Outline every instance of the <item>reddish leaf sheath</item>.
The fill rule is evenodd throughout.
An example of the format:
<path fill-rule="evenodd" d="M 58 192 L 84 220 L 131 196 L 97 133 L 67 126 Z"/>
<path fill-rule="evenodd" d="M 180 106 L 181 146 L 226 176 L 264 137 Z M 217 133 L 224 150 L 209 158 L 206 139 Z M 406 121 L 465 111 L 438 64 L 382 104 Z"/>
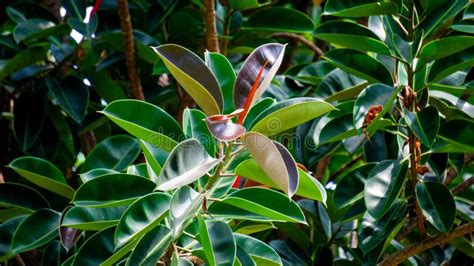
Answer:
<path fill-rule="evenodd" d="M 96 0 L 94 5 L 93 8 L 90 13 L 89 20 L 93 19 L 92 18 L 96 13 L 100 7 L 102 2 L 102 0 Z"/>
<path fill-rule="evenodd" d="M 242 125 L 245 118 L 251 106 L 254 97 L 258 87 L 260 83 L 260 80 L 262 76 L 264 70 L 268 62 L 268 59 L 262 66 L 257 76 L 247 97 L 243 107 L 243 111 L 238 118 L 237 124 L 238 124 Z"/>

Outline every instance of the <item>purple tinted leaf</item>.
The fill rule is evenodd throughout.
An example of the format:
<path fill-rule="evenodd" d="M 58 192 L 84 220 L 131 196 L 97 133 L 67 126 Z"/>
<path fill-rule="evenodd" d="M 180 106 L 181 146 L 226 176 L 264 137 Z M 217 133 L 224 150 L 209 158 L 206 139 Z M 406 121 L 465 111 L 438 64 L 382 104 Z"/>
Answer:
<path fill-rule="evenodd" d="M 210 117 L 206 119 L 206 121 L 208 127 L 214 137 L 222 141 L 228 141 L 236 139 L 242 136 L 247 130 L 241 125 L 233 123 L 229 117 L 219 117 L 217 121 L 215 118 Z"/>
<path fill-rule="evenodd" d="M 273 142 L 280 153 L 281 156 L 285 164 L 288 174 L 289 180 L 288 189 L 288 193 L 290 197 L 294 195 L 298 187 L 299 180 L 298 169 L 297 171 L 297 166 L 292 156 L 286 148 L 281 144 L 275 141 L 273 141 Z"/>
<path fill-rule="evenodd" d="M 64 248 L 68 251 L 73 247 L 75 243 L 81 235 L 82 231 L 78 229 L 75 229 L 67 227 L 61 226 L 59 230 L 60 232 L 60 239 L 62 244 Z"/>
<path fill-rule="evenodd" d="M 261 69 L 265 65 L 263 72 L 263 79 L 261 80 L 252 100 L 253 103 L 260 98 L 266 89 L 267 89 L 281 64 L 284 55 L 285 45 L 274 43 L 266 44 L 259 47 L 252 52 L 246 60 L 238 74 L 234 87 L 234 103 L 236 108 L 243 108 L 255 81 L 256 80 Z"/>

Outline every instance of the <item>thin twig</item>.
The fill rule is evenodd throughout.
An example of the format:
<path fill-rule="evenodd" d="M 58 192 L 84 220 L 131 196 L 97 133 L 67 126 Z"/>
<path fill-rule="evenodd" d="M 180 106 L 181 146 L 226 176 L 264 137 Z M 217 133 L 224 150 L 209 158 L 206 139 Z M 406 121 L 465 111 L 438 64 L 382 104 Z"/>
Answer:
<path fill-rule="evenodd" d="M 474 184 L 474 176 L 472 176 L 454 188 L 452 190 L 452 194 L 455 195 L 459 194 L 460 193 L 468 188 Z"/>
<path fill-rule="evenodd" d="M 474 232 L 474 223 L 469 223 L 458 227 L 451 231 L 448 235 L 443 234 L 432 237 L 425 238 L 424 240 L 414 243 L 403 249 L 398 251 L 386 258 L 380 263 L 378 265 L 382 266 L 386 266 L 397 265 L 409 258 L 426 250 L 436 246 L 442 245 L 451 241 L 455 239 Z"/>
<path fill-rule="evenodd" d="M 314 52 L 317 56 L 318 57 L 320 57 L 324 55 L 324 52 L 317 46 L 312 42 L 303 37 L 303 36 L 291 33 L 281 32 L 277 33 L 272 34 L 272 37 L 279 38 L 291 39 L 296 41 L 300 42 Z"/>
<path fill-rule="evenodd" d="M 137 69 L 135 53 L 134 38 L 131 20 L 128 4 L 128 0 L 117 0 L 117 5 L 118 13 L 120 20 L 120 24 L 124 38 L 124 48 L 126 63 L 128 74 L 133 96 L 135 99 L 144 100 L 144 96 L 140 80 Z"/>

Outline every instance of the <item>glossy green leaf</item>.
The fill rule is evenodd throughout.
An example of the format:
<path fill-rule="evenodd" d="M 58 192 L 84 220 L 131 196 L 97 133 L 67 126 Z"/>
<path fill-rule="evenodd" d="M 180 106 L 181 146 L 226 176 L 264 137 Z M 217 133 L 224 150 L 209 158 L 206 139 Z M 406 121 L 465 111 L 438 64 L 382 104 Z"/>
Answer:
<path fill-rule="evenodd" d="M 117 100 L 108 105 L 103 111 L 106 116 L 114 122 L 132 135 L 153 145 L 161 148 L 167 151 L 171 151 L 177 144 L 177 140 L 181 138 L 183 134 L 181 129 L 177 122 L 168 114 L 165 111 L 158 107 L 146 102 L 135 100 Z"/>
<path fill-rule="evenodd" d="M 209 154 L 209 155 L 214 156 L 216 152 L 216 144 L 214 139 L 205 122 L 206 116 L 204 113 L 199 110 L 186 108 L 183 113 L 183 130 L 186 138 L 194 138 L 198 140 L 204 147 Z"/>
<path fill-rule="evenodd" d="M 0 70 L 0 80 L 4 80 L 5 78 L 22 69 L 30 65 L 38 63 L 38 62 L 46 60 L 47 56 L 45 48 L 41 46 L 37 46 L 22 51 L 10 59 L 4 64 Z"/>
<path fill-rule="evenodd" d="M 379 105 L 383 106 L 382 112 L 373 120 L 371 124 L 382 117 L 390 109 L 392 104 L 395 100 L 397 94 L 395 89 L 392 87 L 380 84 L 376 84 L 368 87 L 359 95 L 355 103 L 353 113 L 353 118 L 354 124 L 358 129 L 363 127 L 366 116 L 371 107 Z"/>
<path fill-rule="evenodd" d="M 33 211 L 25 209 L 13 207 L 11 208 L 4 208 L 0 209 L 0 222 L 4 222 L 17 217 L 27 215 L 33 213 Z"/>
<path fill-rule="evenodd" d="M 365 184 L 364 193 L 364 197 L 367 210 L 374 218 L 378 220 L 387 212 L 397 199 L 404 185 L 408 167 L 408 161 L 392 160 L 387 160 L 379 163 L 370 171 L 369 176 Z"/>
<path fill-rule="evenodd" d="M 335 108 L 332 105 L 321 100 L 313 98 L 295 98 L 280 102 L 265 110 L 255 119 L 256 123 L 252 127 L 252 131 L 260 132 L 265 135 L 274 135 L 276 134 L 297 126 L 324 114 Z M 297 116 L 293 115 L 296 113 L 298 114 Z"/>
<path fill-rule="evenodd" d="M 328 61 L 334 65 L 351 74 L 373 83 L 383 83 L 388 85 L 392 85 L 393 83 L 392 77 L 390 72 L 381 62 L 374 58 L 364 53 L 355 50 L 347 49 L 333 49 L 326 53 L 323 57 Z"/>
<path fill-rule="evenodd" d="M 420 140 L 422 144 L 426 145 L 427 147 L 431 147 L 437 135 L 439 128 L 440 120 L 437 109 L 431 106 L 429 106 L 416 113 L 410 112 L 405 108 L 403 113 L 406 121 L 409 127 L 413 130 Z"/>
<path fill-rule="evenodd" d="M 123 215 L 118 223 L 114 238 L 115 248 L 120 247 L 129 241 L 140 238 L 142 236 L 158 225 L 168 213 L 171 197 L 167 194 L 156 192 L 143 197 L 134 202 Z"/>
<path fill-rule="evenodd" d="M 221 221 L 205 221 L 201 216 L 198 220 L 199 226 L 199 238 L 204 250 L 208 263 L 213 266 L 218 265 L 228 265 L 232 266 L 236 255 L 236 245 L 232 231 L 230 227 L 225 223 Z"/>
<path fill-rule="evenodd" d="M 197 192 L 187 186 L 182 186 L 173 194 L 170 205 L 169 218 L 174 239 L 175 238 L 179 237 L 185 226 L 188 220 L 198 212 L 200 208 L 205 195 Z"/>
<path fill-rule="evenodd" d="M 146 160 L 147 171 L 148 173 L 149 178 L 155 182 L 155 183 L 158 182 L 158 176 L 160 173 L 162 169 L 161 164 L 162 159 L 167 157 L 169 155 L 165 151 L 146 142 L 142 140 L 140 140 L 140 145 Z"/>
<path fill-rule="evenodd" d="M 120 172 L 113 170 L 105 168 L 97 168 L 86 172 L 79 175 L 81 179 L 82 182 L 84 183 L 97 177 L 109 174 L 116 174 Z"/>
<path fill-rule="evenodd" d="M 369 83 L 353 75 L 350 75 L 340 69 L 335 69 L 326 75 L 318 86 L 316 90 L 316 95 L 322 98 L 326 101 L 339 101 L 351 99 L 356 98 L 359 94 Z"/>
<path fill-rule="evenodd" d="M 19 22 L 13 31 L 13 36 L 16 42 L 19 43 L 21 42 L 30 43 L 35 40 L 43 39 L 52 35 L 62 35 L 68 34 L 72 31 L 68 24 L 60 24 L 56 25 L 52 22 L 47 20 L 41 19 L 34 19 L 34 18 Z"/>
<path fill-rule="evenodd" d="M 113 226 L 104 229 L 96 233 L 86 240 L 76 253 L 73 263 L 73 265 L 99 265 L 113 255 L 114 251 L 113 239 L 115 227 Z"/>
<path fill-rule="evenodd" d="M 71 155 L 76 155 L 73 136 L 70 128 L 66 120 L 66 119 L 58 109 L 54 107 L 50 104 L 45 104 L 45 112 L 51 121 L 63 143 L 69 151 Z"/>
<path fill-rule="evenodd" d="M 76 122 L 79 124 L 81 123 L 86 113 L 89 102 L 89 91 L 87 87 L 80 78 L 72 76 L 68 76 L 59 82 L 54 79 L 47 79 L 47 85 L 54 101 Z"/>
<path fill-rule="evenodd" d="M 248 235 L 254 234 L 260 232 L 272 229 L 276 229 L 276 227 L 270 222 L 260 222 L 246 221 L 242 221 L 234 227 L 233 226 L 233 231 L 237 233 Z"/>
<path fill-rule="evenodd" d="M 417 27 L 418 28 L 423 31 L 423 37 L 425 38 L 429 37 L 437 32 L 442 26 L 442 25 L 455 16 L 465 7 L 468 2 L 467 0 L 455 0 L 451 1 L 443 1 L 442 5 L 435 9 L 430 14 L 425 16 L 422 20 Z"/>
<path fill-rule="evenodd" d="M 397 200 L 385 215 L 378 219 L 376 219 L 366 212 L 358 231 L 358 239 L 361 250 L 366 254 L 375 249 L 380 243 L 390 243 L 390 242 L 404 223 L 402 223 L 407 209 L 407 204 L 401 200 Z"/>
<path fill-rule="evenodd" d="M 94 208 L 78 206 L 74 206 L 66 211 L 63 217 L 61 226 L 77 229 L 84 230 L 89 230 L 98 231 L 113 225 L 116 225 L 127 208 L 127 206 L 108 207 L 102 208 Z"/>
<path fill-rule="evenodd" d="M 26 156 L 27 157 L 20 157 L 12 161 L 9 165 L 9 167 L 26 179 L 35 184 L 45 189 L 53 192 L 68 199 L 72 198 L 74 194 L 74 190 L 69 186 L 67 184 L 65 178 L 59 169 L 48 161 L 39 158 Z"/>
<path fill-rule="evenodd" d="M 121 171 L 127 168 L 138 156 L 140 152 L 140 147 L 139 143 L 135 138 L 125 135 L 116 135 L 108 138 L 97 144 L 91 152 L 90 152 L 81 168 L 81 172 L 84 173 L 94 169 L 101 168 L 109 169 L 117 171 Z"/>
<path fill-rule="evenodd" d="M 358 167 L 344 175 L 338 182 L 333 195 L 333 200 L 335 208 L 340 209 L 349 205 L 353 204 L 364 197 L 364 188 L 366 179 L 369 175 L 369 172 L 373 169 L 374 165 L 373 163 L 369 163 Z"/>
<path fill-rule="evenodd" d="M 91 180 L 79 187 L 74 197 L 73 202 L 75 205 L 89 207 L 109 207 L 125 205 L 130 203 L 140 197 L 152 192 L 156 187 L 155 183 L 143 177 L 125 174 L 108 174 L 110 175 L 101 176 Z"/>
<path fill-rule="evenodd" d="M 140 239 L 140 240 L 132 252 L 127 262 L 126 266 L 137 265 L 155 265 L 162 256 L 166 251 L 172 240 L 172 235 L 171 230 L 166 227 L 162 225 L 158 225 Z"/>
<path fill-rule="evenodd" d="M 218 161 L 220 160 L 210 157 L 198 140 L 194 139 L 190 139 L 182 142 L 173 150 L 165 163 L 161 172 L 158 178 L 158 185 L 157 189 L 162 190 L 171 190 L 191 183 L 203 176 L 220 162 Z"/>
<path fill-rule="evenodd" d="M 0 236 L 2 240 L 1 242 L 0 240 L 0 261 L 2 261 L 6 260 L 10 257 L 13 257 L 14 255 L 12 252 L 11 246 L 11 242 L 14 234 L 19 225 L 29 216 L 23 215 L 9 220 L 0 224 Z"/>
<path fill-rule="evenodd" d="M 237 10 L 245 10 L 257 8 L 264 6 L 271 3 L 271 1 L 248 0 L 247 0 L 229 0 L 228 2 L 229 4 L 232 9 Z"/>
<path fill-rule="evenodd" d="M 238 190 L 230 194 L 222 200 L 222 203 L 228 204 L 233 206 L 256 214 L 262 216 L 280 221 L 284 221 L 300 223 L 306 223 L 303 213 L 296 203 L 281 193 L 273 190 L 262 188 L 247 188 Z"/>
<path fill-rule="evenodd" d="M 252 258 L 257 265 L 266 265 L 271 266 L 284 265 L 279 255 L 275 251 L 274 249 L 262 241 L 247 235 L 239 234 L 235 233 L 234 235 L 237 246 L 241 248 L 247 252 Z"/>
<path fill-rule="evenodd" d="M 26 218 L 17 228 L 12 239 L 12 249 L 14 253 L 19 253 L 37 248 L 47 243 L 58 236 L 60 219 L 61 215 L 57 212 L 49 209 L 41 209 Z"/>
<path fill-rule="evenodd" d="M 223 96 L 217 79 L 203 61 L 195 54 L 184 47 L 172 44 L 167 44 L 154 48 L 155 52 L 160 56 L 171 73 L 184 89 L 191 96 L 207 115 L 219 114 L 223 108 Z"/>
<path fill-rule="evenodd" d="M 281 64 L 283 60 L 285 48 L 285 45 L 274 43 L 270 43 L 258 47 L 252 52 L 244 62 L 237 76 L 234 86 L 234 96 L 233 94 L 234 104 L 236 109 L 244 108 L 245 103 L 250 100 L 250 107 L 261 97 L 270 84 Z M 257 88 L 252 88 L 259 75 L 259 73 L 263 68 L 262 78 Z M 247 98 L 251 96 L 251 100 Z"/>
<path fill-rule="evenodd" d="M 302 170 L 298 168 L 299 184 L 295 194 L 300 196 L 319 201 L 325 202 L 327 197 L 326 192 L 323 186 L 314 178 L 307 173 Z M 256 162 L 255 159 L 247 159 L 238 165 L 234 170 L 236 175 L 244 177 L 262 184 L 270 186 L 275 188 L 279 188 L 278 187 Z"/>
<path fill-rule="evenodd" d="M 437 152 L 455 152 L 470 153 L 474 152 L 474 135 L 470 133 L 474 131 L 474 123 L 464 120 L 451 120 L 441 125 L 438 136 L 438 140 L 434 143 L 432 149 Z"/>
<path fill-rule="evenodd" d="M 247 115 L 244 121 L 243 126 L 246 128 L 250 128 L 256 121 L 255 119 L 264 111 L 275 104 L 276 104 L 276 100 L 271 98 L 266 97 L 258 101 L 252 106 Z"/>
<path fill-rule="evenodd" d="M 391 54 L 390 48 L 382 41 L 369 29 L 356 23 L 345 21 L 330 21 L 320 25 L 314 32 L 316 38 L 340 46 L 365 52 L 367 51 L 389 55 Z"/>
<path fill-rule="evenodd" d="M 235 109 L 233 101 L 233 95 L 234 85 L 236 77 L 234 70 L 231 64 L 226 57 L 221 54 L 214 52 L 205 52 L 205 60 L 206 64 L 212 72 L 216 77 L 222 91 L 224 103 L 224 107 L 222 111 L 225 114 L 233 112 Z"/>
<path fill-rule="evenodd" d="M 280 189 L 291 198 L 295 193 L 299 184 L 299 176 L 294 159 L 287 149 L 281 144 L 270 139 L 259 133 L 253 132 L 249 132 L 242 137 L 242 142 L 246 149 L 249 151 L 253 158 L 261 168 L 268 178 Z"/>
<path fill-rule="evenodd" d="M 383 1 L 379 0 L 375 1 L 362 0 L 346 1 L 332 0 L 328 0 L 325 6 L 323 15 L 327 15 L 345 17 L 361 17 L 378 15 L 389 14 L 393 14 L 397 12 L 397 6 L 393 0 Z"/>
<path fill-rule="evenodd" d="M 474 47 L 469 48 L 446 57 L 440 59 L 435 61 L 431 67 L 428 77 L 428 81 L 432 83 L 440 80 L 444 78 L 457 71 L 468 68 L 474 66 Z"/>
<path fill-rule="evenodd" d="M 284 32 L 305 33 L 310 33 L 314 31 L 314 26 L 313 22 L 306 14 L 294 9 L 287 8 L 281 7 L 272 7 L 270 8 L 263 9 L 250 16 L 247 22 L 243 24 L 242 30 L 273 31 L 279 32 L 284 31 Z"/>
<path fill-rule="evenodd" d="M 110 102 L 121 99 L 126 99 L 127 97 L 123 90 L 120 86 L 118 82 L 107 75 L 105 71 L 101 71 L 99 72 L 94 72 L 89 74 L 88 78 L 92 85 L 92 87 L 99 96 L 108 102 Z"/>
<path fill-rule="evenodd" d="M 49 204 L 45 198 L 37 191 L 30 187 L 17 183 L 10 183 L 0 183 L 0 207 L 16 208 L 24 210 L 28 212 L 28 213 L 32 213 L 36 210 L 43 208 L 50 208 Z"/>
<path fill-rule="evenodd" d="M 417 184 L 416 189 L 417 200 L 424 215 L 427 219 L 435 228 L 444 233 L 448 233 L 452 227 L 456 216 L 456 208 L 453 196 L 449 189 L 442 184 L 437 182 L 424 182 Z"/>
<path fill-rule="evenodd" d="M 437 40 L 434 40 L 424 45 L 420 52 L 420 59 L 424 62 L 428 62 L 449 56 L 466 49 L 474 46 L 474 37 L 470 36 L 464 36 L 460 36 L 448 37 Z"/>
<path fill-rule="evenodd" d="M 13 131 L 15 138 L 23 151 L 29 150 L 37 141 L 40 135 L 44 122 L 44 118 L 45 118 L 43 101 L 38 101 L 37 95 L 23 92 L 15 102 L 13 113 Z"/>

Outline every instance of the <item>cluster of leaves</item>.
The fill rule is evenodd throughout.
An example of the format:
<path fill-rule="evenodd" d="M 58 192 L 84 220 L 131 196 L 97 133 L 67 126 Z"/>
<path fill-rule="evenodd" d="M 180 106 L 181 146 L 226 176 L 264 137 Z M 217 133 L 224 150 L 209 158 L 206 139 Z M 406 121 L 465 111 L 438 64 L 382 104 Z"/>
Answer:
<path fill-rule="evenodd" d="M 158 261 L 174 265 L 207 264 L 211 265 L 374 264 L 383 261 L 383 254 L 395 253 L 425 234 L 425 225 L 429 235 L 447 234 L 460 225 L 472 223 L 472 188 L 461 185 L 472 178 L 474 143 L 473 70 L 472 6 L 465 0 L 448 1 L 368 0 L 346 1 L 328 0 L 322 8 L 316 4 L 310 8 L 315 18 L 291 8 L 244 0 L 217 3 L 218 28 L 222 36 L 223 50 L 229 54 L 230 61 L 220 53 L 206 52 L 203 59 L 191 50 L 199 50 L 203 35 L 200 0 L 191 5 L 180 1 L 131 1 L 139 66 L 147 101 L 128 100 L 121 81 L 125 75 L 120 31 L 108 29 L 118 25 L 97 22 L 99 17 L 111 20 L 115 1 L 103 1 L 99 14 L 85 24 L 85 1 L 60 1 L 70 17 L 63 24 L 48 12 L 31 15 L 32 3 L 17 3 L 6 8 L 9 20 L 3 25 L 2 52 L 13 57 L 2 62 L 0 76 L 9 95 L 17 95 L 12 115 L 14 134 L 20 156 L 7 165 L 14 171 L 0 187 L 0 261 L 6 261 L 23 252 L 41 249 L 43 264 L 81 265 L 86 264 L 154 264 Z M 411 258 L 406 264 L 417 264 L 426 261 L 459 263 L 473 257 L 472 248 L 466 238 L 456 238 L 443 248 L 431 249 L 424 255 Z M 293 45 L 289 50 L 271 35 L 280 31 L 293 33 L 329 45 L 321 60 L 313 61 L 312 51 Z M 191 96 L 200 109 L 185 109 L 178 122 L 170 115 L 175 113 L 177 93 L 171 84 L 156 84 L 156 75 L 171 74 L 177 84 Z M 80 137 L 85 132 L 93 132 L 99 142 L 83 161 L 77 158 Z M 61 40 L 73 28 L 85 36 L 79 44 Z M 298 64 L 286 63 L 289 53 Z M 92 86 L 84 85 L 83 78 L 88 79 Z M 251 52 L 243 62 L 241 55 Z M 460 184 L 461 189 L 450 190 Z"/>

